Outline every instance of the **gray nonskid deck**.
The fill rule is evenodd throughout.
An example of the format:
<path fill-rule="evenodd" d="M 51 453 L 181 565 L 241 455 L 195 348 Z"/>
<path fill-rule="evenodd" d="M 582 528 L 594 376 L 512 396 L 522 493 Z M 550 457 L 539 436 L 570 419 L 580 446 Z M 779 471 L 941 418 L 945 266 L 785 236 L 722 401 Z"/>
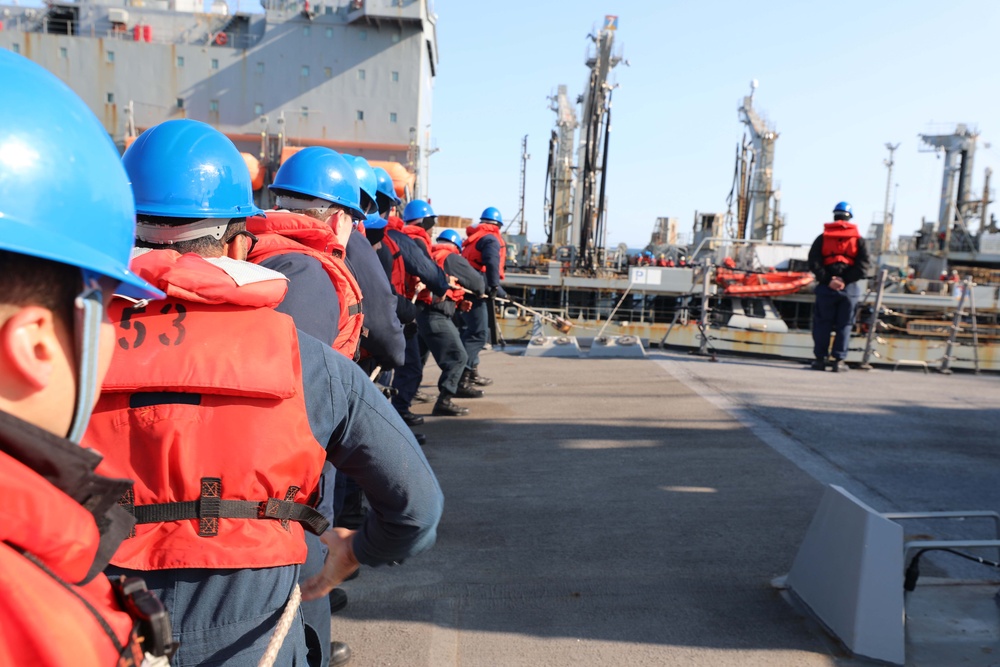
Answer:
<path fill-rule="evenodd" d="M 789 606 L 769 582 L 787 571 L 819 499 L 823 485 L 765 443 L 752 430 L 655 361 L 524 358 L 496 352 L 484 355 L 481 371 L 496 380 L 483 399 L 462 401 L 474 411 L 466 418 L 430 418 L 417 430 L 428 434 L 426 452 L 441 481 L 447 501 L 436 547 L 398 568 L 365 569 L 359 579 L 343 584 L 351 599 L 348 609 L 333 617 L 333 637 L 350 643 L 356 665 L 761 665 L 856 665 L 811 621 Z M 429 365 L 424 389 L 432 391 L 437 370 Z M 428 414 L 430 405 L 416 405 L 413 410 Z"/>

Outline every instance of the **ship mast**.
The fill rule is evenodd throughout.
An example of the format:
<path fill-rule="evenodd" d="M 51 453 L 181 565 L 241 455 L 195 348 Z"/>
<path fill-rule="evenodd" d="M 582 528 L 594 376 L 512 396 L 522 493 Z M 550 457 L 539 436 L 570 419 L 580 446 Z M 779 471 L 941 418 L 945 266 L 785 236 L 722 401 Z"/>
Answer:
<path fill-rule="evenodd" d="M 884 164 L 887 168 L 887 181 L 884 206 L 882 230 L 878 251 L 880 254 L 887 251 L 891 242 L 892 228 L 893 224 L 892 215 L 889 208 L 890 195 L 892 183 L 892 174 L 894 163 L 894 153 L 900 145 L 899 143 L 894 145 L 888 142 L 884 145 L 889 150 L 889 155 L 888 159 L 884 160 Z"/>
<path fill-rule="evenodd" d="M 939 251 L 942 257 L 946 257 L 951 244 L 952 223 L 957 221 L 965 228 L 965 210 L 969 202 L 972 166 L 978 134 L 963 124 L 958 124 L 953 133 L 937 135 L 920 135 L 922 141 L 937 152 L 943 149 L 945 153 L 945 161 L 941 192 L 938 225 Z M 957 202 L 955 192 L 955 174 L 959 175 Z"/>
<path fill-rule="evenodd" d="M 527 143 L 528 135 L 524 135 L 521 144 L 521 163 L 519 189 L 519 209 L 516 215 L 511 219 L 512 224 L 515 220 L 519 221 L 519 235 L 526 236 L 527 232 L 527 225 L 524 212 L 527 160 L 531 158 L 527 151 Z"/>
<path fill-rule="evenodd" d="M 750 95 L 744 97 L 742 105 L 738 109 L 741 121 L 749 128 L 754 154 L 754 164 L 750 192 L 752 207 L 750 239 L 770 239 L 774 241 L 780 241 L 782 237 L 782 221 L 771 206 L 772 198 L 781 197 L 774 189 L 773 180 L 773 169 L 775 142 L 779 135 L 757 112 L 753 107 L 753 96 L 758 84 L 756 80 L 752 80 Z"/>
<path fill-rule="evenodd" d="M 556 246 L 568 245 L 572 243 L 571 232 L 572 191 L 574 182 L 573 163 L 573 151 L 575 130 L 579 125 L 573 105 L 568 101 L 567 85 L 559 85 L 556 96 L 550 98 L 550 108 L 557 113 L 556 130 L 553 131 L 550 143 L 549 168 L 547 176 L 550 180 L 549 200 L 547 210 L 547 242 Z"/>
<path fill-rule="evenodd" d="M 617 16 L 606 16 L 604 24 L 597 36 L 589 35 L 594 45 L 594 52 L 586 61 L 590 74 L 587 89 L 582 99 L 581 108 L 582 126 L 578 141 L 577 160 L 578 177 L 574 199 L 572 226 L 572 244 L 577 247 L 577 266 L 594 272 L 601 261 L 596 252 L 603 236 L 603 201 L 599 201 L 599 192 L 603 191 L 606 162 L 606 151 L 610 129 L 609 123 L 611 86 L 607 81 L 610 71 L 621 61 L 621 57 L 612 55 L 613 40 L 617 25 Z"/>

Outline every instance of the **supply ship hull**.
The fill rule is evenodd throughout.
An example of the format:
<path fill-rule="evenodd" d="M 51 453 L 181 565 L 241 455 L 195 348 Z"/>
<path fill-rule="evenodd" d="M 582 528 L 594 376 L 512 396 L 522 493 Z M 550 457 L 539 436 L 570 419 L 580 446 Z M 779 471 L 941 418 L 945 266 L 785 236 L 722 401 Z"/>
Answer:
<path fill-rule="evenodd" d="M 428 150 L 434 79 L 438 62 L 435 17 L 426 0 L 353 0 L 347 3 L 262 1 L 262 11 L 230 13 L 226 3 L 218 0 L 207 13 L 193 0 L 132 0 L 123 4 L 89 0 L 78 2 L 51 2 L 42 8 L 0 3 L 0 46 L 20 54 L 51 70 L 81 96 L 122 149 L 141 130 L 169 119 L 189 118 L 205 122 L 228 135 L 247 155 L 260 192 L 290 146 L 322 145 L 388 164 L 398 189 L 408 188 L 412 197 L 421 194 Z"/>

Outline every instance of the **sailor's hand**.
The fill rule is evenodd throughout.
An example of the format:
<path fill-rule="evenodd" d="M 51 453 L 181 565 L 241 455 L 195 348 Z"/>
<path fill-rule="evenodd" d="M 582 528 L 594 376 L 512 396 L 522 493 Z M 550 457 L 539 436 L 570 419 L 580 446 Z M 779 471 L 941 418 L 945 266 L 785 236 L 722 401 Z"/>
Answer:
<path fill-rule="evenodd" d="M 846 285 L 842 278 L 838 276 L 834 276 L 830 281 L 829 286 L 832 289 L 836 291 L 840 291 L 844 289 Z"/>
<path fill-rule="evenodd" d="M 461 285 L 459 284 L 458 279 L 454 276 L 448 276 L 448 284 L 450 288 L 455 289 L 460 289 Z"/>
<path fill-rule="evenodd" d="M 319 539 L 328 547 L 329 551 L 321 571 L 301 585 L 302 599 L 306 601 L 318 599 L 330 593 L 336 585 L 342 582 L 360 566 L 353 552 L 353 538 L 355 531 L 340 527 L 327 530 Z"/>
<path fill-rule="evenodd" d="M 458 303 L 458 307 L 459 311 L 464 312 L 470 312 L 472 308 L 472 302 L 466 299 L 465 299 Z"/>

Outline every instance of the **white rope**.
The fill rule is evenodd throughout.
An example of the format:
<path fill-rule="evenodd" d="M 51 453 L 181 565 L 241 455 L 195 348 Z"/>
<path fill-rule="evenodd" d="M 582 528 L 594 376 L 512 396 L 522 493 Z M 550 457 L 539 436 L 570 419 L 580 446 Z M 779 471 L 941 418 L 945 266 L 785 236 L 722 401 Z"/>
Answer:
<path fill-rule="evenodd" d="M 275 629 L 264 654 L 259 662 L 257 667 L 273 667 L 283 643 L 292 625 L 301 602 L 301 591 L 300 586 L 296 584 Z"/>

